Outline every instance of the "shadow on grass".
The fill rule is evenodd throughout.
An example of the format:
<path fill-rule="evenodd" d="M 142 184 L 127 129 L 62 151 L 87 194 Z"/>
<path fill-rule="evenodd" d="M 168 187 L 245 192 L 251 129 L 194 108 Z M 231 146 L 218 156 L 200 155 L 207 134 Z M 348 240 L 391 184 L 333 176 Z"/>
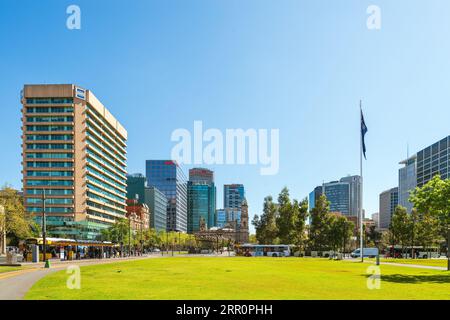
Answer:
<path fill-rule="evenodd" d="M 443 283 L 450 284 L 450 273 L 446 272 L 442 274 L 424 275 L 407 275 L 399 274 L 385 275 L 381 275 L 381 280 L 383 281 L 395 283 L 406 283 L 410 284 L 415 283 L 438 283 L 436 284 Z M 363 275 L 366 277 L 370 277 L 372 275 Z"/>

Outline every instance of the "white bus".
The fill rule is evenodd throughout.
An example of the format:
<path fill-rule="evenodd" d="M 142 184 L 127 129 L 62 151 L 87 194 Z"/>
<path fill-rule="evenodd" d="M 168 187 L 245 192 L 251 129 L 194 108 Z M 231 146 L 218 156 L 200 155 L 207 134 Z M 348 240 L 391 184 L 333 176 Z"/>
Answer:
<path fill-rule="evenodd" d="M 281 257 L 285 257 L 290 256 L 290 249 L 289 245 L 269 245 L 247 244 L 242 245 L 238 246 L 236 251 L 237 255 L 244 256 L 256 256 Z"/>

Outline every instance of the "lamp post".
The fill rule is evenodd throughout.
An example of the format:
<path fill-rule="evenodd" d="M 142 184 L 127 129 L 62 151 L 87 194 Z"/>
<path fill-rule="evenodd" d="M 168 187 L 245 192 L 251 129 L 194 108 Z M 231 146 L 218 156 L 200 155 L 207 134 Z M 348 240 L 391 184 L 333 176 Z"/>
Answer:
<path fill-rule="evenodd" d="M 1 242 L 0 254 L 6 254 L 6 218 L 5 209 L 4 207 L 0 205 L 0 211 L 1 223 L 2 225 L 0 226 L 1 236 L 0 242 Z"/>
<path fill-rule="evenodd" d="M 128 225 L 129 229 L 128 231 L 129 235 L 128 240 L 129 240 L 128 251 L 128 255 L 130 258 L 131 254 L 131 221 L 132 215 L 130 214 L 128 221 L 129 227 Z"/>
<path fill-rule="evenodd" d="M 174 256 L 174 243 L 176 240 L 175 236 L 172 240 L 172 256 Z"/>
<path fill-rule="evenodd" d="M 447 271 L 450 271 L 450 226 L 447 231 L 447 260 L 448 258 L 447 265 Z"/>
<path fill-rule="evenodd" d="M 168 240 L 168 232 L 170 232 L 166 230 L 166 252 L 168 256 L 169 252 L 169 250 L 168 243 L 169 245 Z"/>
<path fill-rule="evenodd" d="M 42 189 L 42 226 L 43 246 L 43 262 L 45 262 L 45 266 L 46 268 L 48 267 L 46 255 L 46 216 L 45 211 L 46 209 L 45 204 L 46 198 L 45 193 L 45 189 Z"/>

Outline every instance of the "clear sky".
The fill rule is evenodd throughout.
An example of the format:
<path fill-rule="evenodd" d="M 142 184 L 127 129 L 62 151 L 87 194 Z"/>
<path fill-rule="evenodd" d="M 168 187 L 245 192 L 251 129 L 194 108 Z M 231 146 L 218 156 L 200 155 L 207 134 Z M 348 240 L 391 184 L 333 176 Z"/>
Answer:
<path fill-rule="evenodd" d="M 364 206 L 368 214 L 377 212 L 379 193 L 398 184 L 398 162 L 406 157 L 408 142 L 410 154 L 450 134 L 449 126 L 450 24 L 450 1 L 324 0 L 176 0 L 110 1 L 59 0 L 45 1 L 1 0 L 0 5 L 0 56 L 1 136 L 0 181 L 21 188 L 20 123 L 20 91 L 24 83 L 74 83 L 92 90 L 128 130 L 128 171 L 145 173 L 144 160 L 169 158 L 174 142 L 170 141 L 171 132 L 179 127 L 193 131 L 193 120 L 202 120 L 204 128 L 280 129 L 280 170 L 276 176 L 260 176 L 258 166 L 214 166 L 218 188 L 218 207 L 222 206 L 222 184 L 241 183 L 245 185 L 250 215 L 260 214 L 264 196 L 272 194 L 275 198 L 283 186 L 288 186 L 293 197 L 303 199 L 318 184 L 359 172 L 359 100 L 363 98 L 363 107 L 369 131 L 366 138 L 368 160 L 364 162 Z M 66 9 L 71 3 L 81 7 L 81 30 L 68 30 Z M 367 7 L 373 4 L 381 8 L 381 30 L 370 30 L 366 27 Z"/>

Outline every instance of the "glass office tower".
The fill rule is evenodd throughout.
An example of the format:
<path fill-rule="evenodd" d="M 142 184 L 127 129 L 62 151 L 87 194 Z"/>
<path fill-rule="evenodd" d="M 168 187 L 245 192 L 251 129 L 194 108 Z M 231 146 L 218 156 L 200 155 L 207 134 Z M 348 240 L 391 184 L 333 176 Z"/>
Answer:
<path fill-rule="evenodd" d="M 145 187 L 145 202 L 150 210 L 150 227 L 155 229 L 158 231 L 165 231 L 167 227 L 167 208 L 168 202 L 166 196 L 160 191 L 155 187 Z"/>
<path fill-rule="evenodd" d="M 202 168 L 194 168 L 189 170 L 188 195 L 188 233 L 196 232 L 200 230 L 200 223 L 203 218 L 207 228 L 210 228 L 216 225 L 216 188 L 214 184 L 214 176 L 213 171 Z"/>
<path fill-rule="evenodd" d="M 327 183 L 323 183 L 323 192 L 330 203 L 330 211 L 335 212 L 339 212 L 347 216 L 355 217 L 359 216 L 360 205 L 361 201 L 361 180 L 360 176 L 349 176 L 342 178 L 338 181 L 334 181 Z"/>
<path fill-rule="evenodd" d="M 138 173 L 138 174 L 127 175 L 127 199 L 131 199 L 136 200 L 136 195 L 138 196 L 137 200 L 139 204 L 144 204 L 145 202 L 145 193 L 146 179 L 144 175 Z"/>
<path fill-rule="evenodd" d="M 450 177 L 449 172 L 449 157 L 448 157 L 450 149 L 450 136 L 449 136 L 418 152 L 417 155 L 417 186 L 420 187 L 422 186 L 432 179 L 434 175 L 440 174 L 442 179 L 446 179 Z"/>
<path fill-rule="evenodd" d="M 316 202 L 322 194 L 323 192 L 323 186 L 317 186 L 314 190 L 310 192 L 308 199 L 309 211 L 313 209 L 315 206 Z"/>
<path fill-rule="evenodd" d="M 241 209 L 242 203 L 245 198 L 245 193 L 244 186 L 241 184 L 228 184 L 224 185 L 224 208 L 234 208 Z"/>
<path fill-rule="evenodd" d="M 400 164 L 405 165 L 399 169 L 399 176 L 398 199 L 398 204 L 406 208 L 409 214 L 414 206 L 409 200 L 410 192 L 416 188 L 417 184 L 417 156 L 413 155 L 407 159 L 400 162 Z"/>
<path fill-rule="evenodd" d="M 23 158 L 23 187 L 26 212 L 33 213 L 38 224 L 42 224 L 42 194 L 45 193 L 47 231 L 50 236 L 94 239 L 99 236 L 101 230 L 110 226 L 119 218 L 126 217 L 126 146 L 127 132 L 123 127 L 95 96 L 91 91 L 71 84 L 67 85 L 25 85 L 22 92 L 23 134 L 22 154 Z"/>
<path fill-rule="evenodd" d="M 167 211 L 167 231 L 174 231 L 187 232 L 187 180 L 180 166 L 175 161 L 169 160 L 146 160 L 146 172 L 147 184 L 149 187 L 153 186 L 160 190 L 166 197 L 168 202 Z"/>
<path fill-rule="evenodd" d="M 330 212 L 339 212 L 345 215 L 350 215 L 350 187 L 348 183 L 336 181 L 332 181 L 334 182 L 325 183 L 323 189 L 324 187 L 324 193 L 327 199 L 330 203 Z"/>
<path fill-rule="evenodd" d="M 242 211 L 241 209 L 233 208 L 227 208 L 225 209 L 218 209 L 217 212 L 217 227 L 222 228 L 229 226 L 227 227 L 235 228 L 239 227 L 241 223 L 241 219 Z"/>
<path fill-rule="evenodd" d="M 395 187 L 385 191 L 380 194 L 379 199 L 379 217 L 378 215 L 379 223 L 379 229 L 385 230 L 389 228 L 393 214 L 395 209 L 398 205 L 399 199 L 399 188 Z"/>

